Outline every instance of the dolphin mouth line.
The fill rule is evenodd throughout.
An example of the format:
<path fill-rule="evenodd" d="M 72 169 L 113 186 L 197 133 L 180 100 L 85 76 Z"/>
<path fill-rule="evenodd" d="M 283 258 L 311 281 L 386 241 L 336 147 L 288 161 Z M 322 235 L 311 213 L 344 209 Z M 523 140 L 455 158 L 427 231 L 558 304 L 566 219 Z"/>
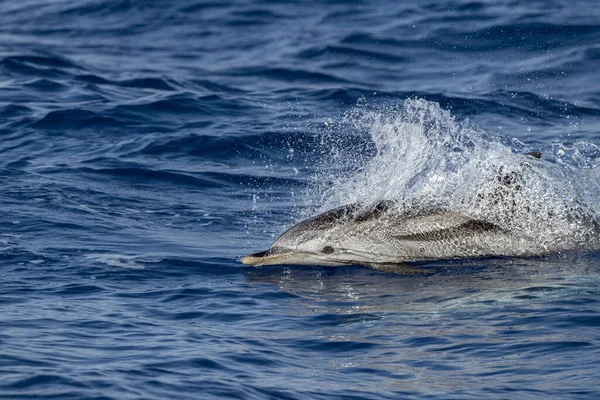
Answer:
<path fill-rule="evenodd" d="M 275 253 L 270 250 L 264 251 L 248 255 L 242 258 L 242 263 L 246 265 L 257 266 L 269 265 L 276 264 L 285 264 L 285 261 L 292 257 L 295 254 L 291 252 Z"/>
<path fill-rule="evenodd" d="M 306 264 L 302 258 L 303 257 L 320 256 L 316 253 L 303 253 L 281 248 L 272 248 L 267 250 L 245 256 L 240 261 L 245 265 L 256 266 L 256 267 L 269 265 L 302 264 Z M 361 261 L 352 262 L 336 261 L 324 259 L 310 263 L 312 265 L 332 265 L 337 266 L 355 264 L 361 264 Z M 371 253 L 356 251 L 352 251 L 356 255 L 360 255 L 366 260 L 363 262 L 367 262 L 368 257 L 363 256 Z M 344 249 L 342 252 L 347 253 L 350 251 Z"/>

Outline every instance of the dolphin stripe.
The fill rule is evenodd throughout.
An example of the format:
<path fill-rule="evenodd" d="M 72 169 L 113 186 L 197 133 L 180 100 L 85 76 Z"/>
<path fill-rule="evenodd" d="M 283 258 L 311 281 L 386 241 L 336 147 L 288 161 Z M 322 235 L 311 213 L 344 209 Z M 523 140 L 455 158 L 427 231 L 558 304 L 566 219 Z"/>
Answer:
<path fill-rule="evenodd" d="M 504 232 L 504 230 L 494 224 L 485 221 L 475 220 L 470 220 L 454 227 L 429 231 L 416 233 L 408 235 L 392 235 L 393 239 L 401 241 L 419 241 L 428 242 L 452 239 L 469 235 L 480 234 L 486 232 Z"/>

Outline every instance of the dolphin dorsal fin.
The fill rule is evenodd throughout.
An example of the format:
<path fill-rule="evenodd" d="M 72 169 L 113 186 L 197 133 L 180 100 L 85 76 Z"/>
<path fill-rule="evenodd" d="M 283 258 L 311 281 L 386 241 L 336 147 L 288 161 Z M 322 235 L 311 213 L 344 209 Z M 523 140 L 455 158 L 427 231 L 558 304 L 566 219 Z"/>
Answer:
<path fill-rule="evenodd" d="M 394 204 L 394 202 L 390 200 L 384 200 L 379 202 L 373 207 L 363 212 L 359 212 L 354 219 L 357 222 L 364 222 L 373 219 L 377 219 L 383 214 L 389 211 Z"/>
<path fill-rule="evenodd" d="M 525 153 L 525 155 L 533 157 L 537 159 L 541 159 L 542 158 L 542 154 L 541 152 L 533 151 L 531 152 L 529 152 Z"/>

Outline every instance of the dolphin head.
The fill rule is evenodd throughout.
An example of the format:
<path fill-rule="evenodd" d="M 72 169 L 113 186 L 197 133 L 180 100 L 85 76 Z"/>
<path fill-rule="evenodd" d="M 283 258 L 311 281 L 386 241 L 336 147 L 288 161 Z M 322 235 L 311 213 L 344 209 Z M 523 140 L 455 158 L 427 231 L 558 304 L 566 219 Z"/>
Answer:
<path fill-rule="evenodd" d="M 286 231 L 272 244 L 268 250 L 246 256 L 242 260 L 243 264 L 256 266 L 285 264 L 293 264 L 335 266 L 373 262 L 374 252 L 369 251 L 369 241 L 365 234 L 369 220 L 375 222 L 387 209 L 388 204 L 380 203 L 374 208 L 370 209 L 366 219 L 362 206 L 355 204 L 348 205 L 331 210 L 299 223 Z"/>

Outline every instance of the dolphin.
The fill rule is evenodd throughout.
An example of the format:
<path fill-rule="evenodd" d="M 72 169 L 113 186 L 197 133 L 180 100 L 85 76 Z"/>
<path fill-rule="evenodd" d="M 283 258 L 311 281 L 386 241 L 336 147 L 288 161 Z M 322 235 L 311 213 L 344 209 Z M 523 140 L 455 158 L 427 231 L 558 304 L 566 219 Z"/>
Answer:
<path fill-rule="evenodd" d="M 242 257 L 242 264 L 257 266 L 287 264 L 316 265 L 326 266 L 363 265 L 377 269 L 389 271 L 401 266 L 406 267 L 405 263 L 431 260 L 498 256 L 519 257 L 539 255 L 552 251 L 545 244 L 507 230 L 491 222 L 477 219 L 443 208 L 421 208 L 417 206 L 399 207 L 397 203 L 390 201 L 382 201 L 372 206 L 357 203 L 335 208 L 301 222 L 286 231 L 274 241 L 268 250 Z M 498 178 L 501 190 L 493 194 L 492 205 L 507 198 L 508 191 L 520 191 L 519 181 L 523 171 L 507 173 L 501 169 Z M 525 155 L 540 159 L 541 152 L 529 152 Z"/>
<path fill-rule="evenodd" d="M 301 222 L 286 231 L 265 251 L 249 255 L 241 259 L 244 264 L 256 266 L 287 264 L 320 265 L 325 266 L 362 265 L 382 270 L 389 270 L 408 262 L 432 260 L 492 256 L 528 256 L 543 253 L 544 247 L 525 237 L 515 235 L 490 222 L 476 219 L 446 209 L 404 209 L 396 207 L 396 202 L 383 201 L 371 207 L 360 204 L 350 204 L 330 210 Z"/>

